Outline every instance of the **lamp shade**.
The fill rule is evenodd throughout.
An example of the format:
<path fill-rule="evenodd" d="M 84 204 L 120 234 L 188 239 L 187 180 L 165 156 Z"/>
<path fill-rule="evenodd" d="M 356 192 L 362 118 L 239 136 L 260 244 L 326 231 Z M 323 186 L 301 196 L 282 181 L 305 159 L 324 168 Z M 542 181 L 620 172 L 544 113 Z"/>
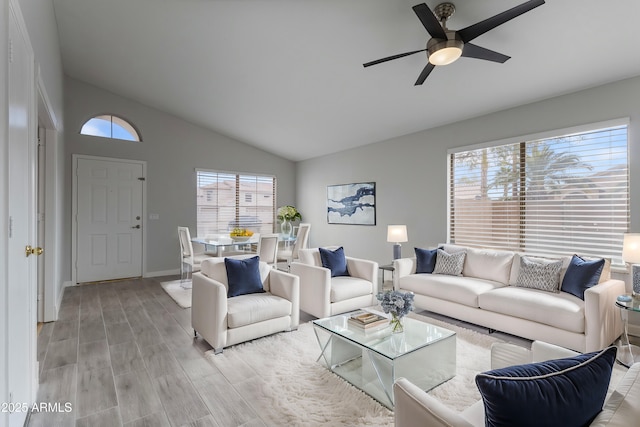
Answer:
<path fill-rule="evenodd" d="M 627 263 L 634 264 L 640 264 L 640 233 L 625 233 L 624 235 L 622 256 L 623 260 Z"/>
<path fill-rule="evenodd" d="M 393 243 L 407 242 L 408 240 L 407 229 L 406 225 L 389 225 L 388 228 L 387 238 L 387 242 L 395 242 Z"/>

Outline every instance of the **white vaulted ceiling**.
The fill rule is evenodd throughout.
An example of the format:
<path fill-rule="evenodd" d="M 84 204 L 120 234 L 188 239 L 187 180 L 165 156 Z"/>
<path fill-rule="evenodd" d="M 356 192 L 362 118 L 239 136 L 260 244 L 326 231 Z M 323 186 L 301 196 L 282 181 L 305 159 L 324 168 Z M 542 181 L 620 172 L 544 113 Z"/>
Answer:
<path fill-rule="evenodd" d="M 426 55 L 421 53 L 364 69 L 362 63 L 403 52 L 424 48 L 429 36 L 411 8 L 418 0 L 54 0 L 65 74 L 166 112 L 273 153 L 297 161 L 336 152 L 640 74 L 640 2 L 636 0 L 603 1 L 587 0 L 549 0 L 543 5 L 475 39 L 473 43 L 513 57 L 503 65 L 464 57 L 448 67 L 437 67 L 422 86 L 413 85 L 426 62 Z M 448 23 L 450 29 L 460 29 L 522 3 L 525 0 L 453 0 L 457 10 Z M 441 2 L 428 0 L 431 9 Z"/>

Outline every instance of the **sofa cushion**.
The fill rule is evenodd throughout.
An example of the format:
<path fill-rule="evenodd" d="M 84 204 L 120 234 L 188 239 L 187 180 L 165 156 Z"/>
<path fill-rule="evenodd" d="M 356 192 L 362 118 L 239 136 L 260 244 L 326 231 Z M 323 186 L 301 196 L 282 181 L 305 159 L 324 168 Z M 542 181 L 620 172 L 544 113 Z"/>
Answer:
<path fill-rule="evenodd" d="M 476 383 L 483 399 L 485 410 L 485 423 L 486 427 L 511 426 L 527 427 L 532 426 L 587 426 L 602 409 L 606 396 L 616 354 L 616 347 L 610 347 L 599 352 L 584 354 L 572 357 L 531 364 L 514 366 L 478 374 L 476 378 Z"/>
<path fill-rule="evenodd" d="M 474 277 L 499 282 L 506 285 L 509 284 L 512 263 L 514 258 L 514 252 L 500 251 L 488 249 L 482 249 L 468 248 L 466 251 L 466 256 L 462 273 L 466 277 Z"/>
<path fill-rule="evenodd" d="M 227 273 L 228 293 L 229 298 L 247 294 L 264 292 L 263 285 L 260 277 L 259 264 L 259 257 L 255 256 L 247 259 L 239 259 L 225 258 L 224 260 Z"/>
<path fill-rule="evenodd" d="M 574 255 L 564 277 L 561 287 L 562 291 L 572 294 L 583 300 L 585 290 L 598 284 L 605 263 L 604 259 L 588 261 L 576 255 Z"/>
<path fill-rule="evenodd" d="M 369 281 L 360 278 L 347 276 L 339 276 L 331 279 L 331 284 L 330 299 L 331 303 L 338 302 L 365 295 L 371 295 L 373 292 L 373 284 Z"/>
<path fill-rule="evenodd" d="M 437 252 L 437 248 L 433 249 L 424 249 L 415 247 L 414 249 L 416 257 L 416 273 L 433 273 L 435 267 Z"/>
<path fill-rule="evenodd" d="M 398 278 L 399 289 L 403 291 L 410 291 L 416 294 L 423 295 L 446 300 L 477 308 L 478 306 L 478 296 L 482 294 L 504 286 L 502 283 L 469 277 L 429 274 L 414 274 Z"/>
<path fill-rule="evenodd" d="M 344 276 L 349 276 L 346 260 L 343 247 L 340 247 L 334 250 L 322 248 L 319 248 L 320 257 L 322 262 L 322 266 L 330 270 L 331 272 L 331 277 Z"/>
<path fill-rule="evenodd" d="M 585 333 L 585 322 L 584 301 L 568 293 L 553 293 L 532 289 L 511 286 L 507 286 L 479 295 L 479 308 L 515 317 L 533 321 L 577 333 Z"/>
<path fill-rule="evenodd" d="M 452 254 L 448 253 L 441 249 L 437 249 L 437 253 L 435 267 L 433 271 L 434 274 L 440 274 L 456 276 L 461 276 L 462 274 L 466 252 L 464 251 L 457 252 Z"/>
<path fill-rule="evenodd" d="M 559 274 L 562 267 L 562 260 L 554 261 L 524 256 L 520 257 L 520 271 L 515 286 L 530 288 L 552 292 L 559 292 Z"/>
<path fill-rule="evenodd" d="M 227 299 L 227 324 L 228 328 L 236 328 L 272 319 L 291 315 L 292 309 L 291 302 L 283 298 L 274 295 L 270 293 L 261 293 L 257 294 L 249 294 Z"/>

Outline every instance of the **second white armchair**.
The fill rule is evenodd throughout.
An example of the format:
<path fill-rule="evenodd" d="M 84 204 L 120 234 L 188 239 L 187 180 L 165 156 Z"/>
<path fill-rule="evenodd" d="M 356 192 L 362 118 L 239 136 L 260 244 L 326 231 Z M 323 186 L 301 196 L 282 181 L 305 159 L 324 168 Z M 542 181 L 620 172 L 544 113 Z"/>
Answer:
<path fill-rule="evenodd" d="M 319 248 L 299 249 L 299 261 L 291 263 L 291 273 L 300 278 L 300 310 L 319 318 L 323 318 L 377 304 L 376 296 L 378 289 L 378 263 L 373 261 L 345 256 L 348 275 L 332 277 L 331 270 L 323 266 Z"/>

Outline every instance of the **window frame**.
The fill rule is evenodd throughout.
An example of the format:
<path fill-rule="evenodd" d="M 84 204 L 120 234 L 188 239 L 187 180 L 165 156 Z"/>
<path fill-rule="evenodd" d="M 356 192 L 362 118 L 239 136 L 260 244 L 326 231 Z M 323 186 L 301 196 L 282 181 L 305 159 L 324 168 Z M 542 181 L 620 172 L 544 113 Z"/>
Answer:
<path fill-rule="evenodd" d="M 201 205 L 198 198 L 199 184 L 199 173 L 234 176 L 235 178 L 235 218 L 231 220 L 241 224 L 240 218 L 244 216 L 254 216 L 242 213 L 242 209 L 246 203 L 253 203 L 257 209 L 260 198 L 256 196 L 263 193 L 258 191 L 250 192 L 240 187 L 243 178 L 256 179 L 262 178 L 272 180 L 271 199 L 272 197 L 271 213 L 269 222 L 262 224 L 259 229 L 251 230 L 255 232 L 266 231 L 262 228 L 271 224 L 271 228 L 266 232 L 273 233 L 276 228 L 277 200 L 277 177 L 273 175 L 245 172 L 240 172 L 217 170 L 213 169 L 195 168 L 196 211 L 196 228 L 198 236 L 210 233 L 202 233 L 201 225 L 199 217 Z M 209 191 L 216 193 L 218 190 L 204 190 L 203 198 L 209 199 Z M 253 197 L 251 202 L 246 202 L 246 196 L 248 193 L 257 195 Z M 219 234 L 226 230 L 218 228 L 214 234 Z M 256 212 L 255 216 L 260 218 L 260 215 Z M 220 219 L 217 220 L 218 224 L 220 224 Z M 225 219 L 224 222 L 230 222 Z M 211 198 L 215 199 L 215 195 Z"/>
<path fill-rule="evenodd" d="M 452 174 L 454 170 L 455 154 L 477 150 L 524 143 L 523 146 L 536 141 L 561 138 L 567 136 L 583 133 L 594 132 L 608 128 L 621 127 L 626 127 L 626 165 L 627 201 L 627 232 L 630 225 L 631 216 L 630 203 L 631 190 L 630 171 L 631 166 L 629 153 L 630 147 L 630 118 L 621 118 L 546 131 L 525 135 L 452 148 L 447 150 L 446 187 L 447 230 L 446 241 L 452 243 L 453 213 L 454 182 Z M 520 219 L 521 227 L 525 227 L 523 220 L 523 211 L 521 206 L 520 211 Z M 612 265 L 621 270 L 624 269 L 624 264 L 616 263 Z M 524 179 L 525 173 L 520 173 L 520 179 Z M 496 249 L 515 250 L 512 248 L 501 248 Z M 520 198 L 520 204 L 527 198 Z M 518 240 L 521 246 L 523 241 Z"/>
<path fill-rule="evenodd" d="M 109 113 L 100 113 L 92 116 L 83 122 L 78 133 L 82 135 L 128 142 L 137 143 L 143 142 L 142 136 L 137 126 L 136 126 L 129 120 L 117 114 Z M 83 132 L 84 127 L 92 120 L 97 119 L 106 121 L 108 116 L 111 124 L 110 129 L 110 136 L 96 135 Z M 129 133 L 129 134 L 136 139 L 122 139 L 113 136 L 114 132 L 113 133 L 114 117 L 117 126 L 119 126 Z"/>

